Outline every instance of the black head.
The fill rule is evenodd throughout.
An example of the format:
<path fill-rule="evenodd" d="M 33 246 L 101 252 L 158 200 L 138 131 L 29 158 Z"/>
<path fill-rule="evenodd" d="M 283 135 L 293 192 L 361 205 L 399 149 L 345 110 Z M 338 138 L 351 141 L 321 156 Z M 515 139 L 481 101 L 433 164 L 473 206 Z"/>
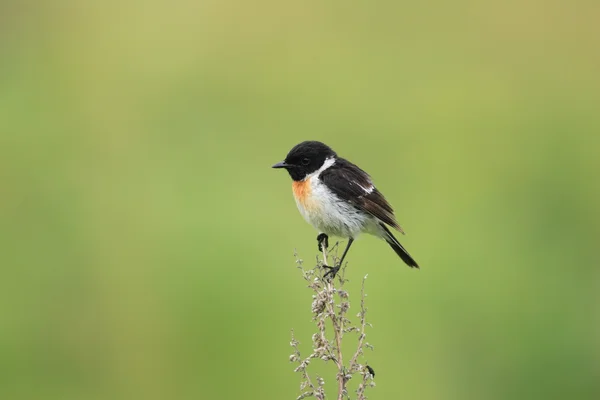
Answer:
<path fill-rule="evenodd" d="M 328 146 L 321 142 L 315 141 L 305 141 L 293 147 L 283 161 L 273 165 L 273 168 L 285 168 L 291 176 L 293 180 L 298 181 L 302 180 L 308 175 L 318 170 L 328 158 L 335 157 L 336 153 Z"/>

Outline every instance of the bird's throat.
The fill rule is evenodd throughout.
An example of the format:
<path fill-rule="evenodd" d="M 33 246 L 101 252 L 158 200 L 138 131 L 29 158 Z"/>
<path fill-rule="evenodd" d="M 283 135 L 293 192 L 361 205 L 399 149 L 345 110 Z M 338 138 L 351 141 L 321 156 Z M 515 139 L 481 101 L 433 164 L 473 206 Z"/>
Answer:
<path fill-rule="evenodd" d="M 311 193 L 311 188 L 310 179 L 299 181 L 293 181 L 292 185 L 293 191 L 294 196 L 300 203 L 306 207 L 309 202 L 310 197 Z"/>

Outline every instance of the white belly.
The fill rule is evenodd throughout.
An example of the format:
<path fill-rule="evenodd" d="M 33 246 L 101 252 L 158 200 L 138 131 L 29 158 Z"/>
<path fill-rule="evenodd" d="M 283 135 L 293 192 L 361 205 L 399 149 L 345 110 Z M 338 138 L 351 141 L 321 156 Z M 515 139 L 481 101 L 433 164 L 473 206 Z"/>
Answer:
<path fill-rule="evenodd" d="M 346 238 L 350 237 L 355 238 L 362 232 L 374 233 L 378 231 L 378 227 L 375 218 L 358 210 L 348 202 L 342 200 L 328 190 L 316 176 L 309 178 L 311 195 L 309 201 L 300 202 L 296 197 L 296 203 L 300 212 L 306 220 L 318 230 L 328 235 Z"/>

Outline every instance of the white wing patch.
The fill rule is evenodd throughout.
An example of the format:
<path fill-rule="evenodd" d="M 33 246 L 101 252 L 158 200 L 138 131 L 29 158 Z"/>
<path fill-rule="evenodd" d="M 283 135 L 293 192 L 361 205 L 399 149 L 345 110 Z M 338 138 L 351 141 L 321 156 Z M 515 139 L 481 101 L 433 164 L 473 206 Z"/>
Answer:
<path fill-rule="evenodd" d="M 355 181 L 353 183 L 361 188 L 365 193 L 365 194 L 369 194 L 373 192 L 375 189 L 374 185 L 373 184 L 369 185 L 371 186 L 365 187 Z"/>

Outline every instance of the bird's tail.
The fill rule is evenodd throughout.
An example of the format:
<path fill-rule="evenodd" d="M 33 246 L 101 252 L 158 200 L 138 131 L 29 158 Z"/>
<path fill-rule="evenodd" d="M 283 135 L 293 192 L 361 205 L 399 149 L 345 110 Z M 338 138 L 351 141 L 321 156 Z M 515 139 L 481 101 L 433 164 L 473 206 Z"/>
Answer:
<path fill-rule="evenodd" d="M 380 225 L 383 231 L 383 237 L 401 259 L 410 267 L 419 268 L 417 263 L 395 237 L 385 225 L 381 223 Z"/>

